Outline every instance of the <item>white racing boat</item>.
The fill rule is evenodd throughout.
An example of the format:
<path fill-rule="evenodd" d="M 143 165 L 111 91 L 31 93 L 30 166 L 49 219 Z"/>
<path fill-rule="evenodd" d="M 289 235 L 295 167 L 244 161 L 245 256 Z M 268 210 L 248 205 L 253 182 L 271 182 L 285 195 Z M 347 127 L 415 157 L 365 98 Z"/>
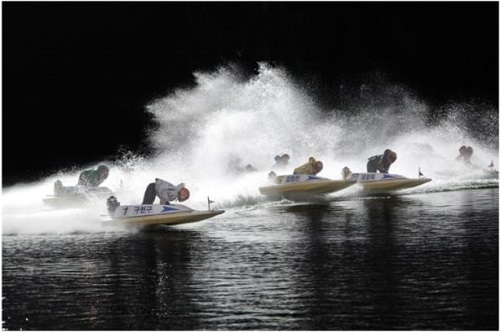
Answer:
<path fill-rule="evenodd" d="M 104 187 L 70 186 L 62 186 L 61 181 L 56 181 L 54 188 L 54 195 L 47 195 L 43 200 L 44 204 L 47 206 L 59 208 L 67 208 L 78 207 L 87 205 L 96 200 L 104 200 L 114 193 L 108 188 Z"/>
<path fill-rule="evenodd" d="M 125 205 L 121 205 L 117 202 L 115 197 L 112 196 L 108 198 L 108 209 L 109 215 L 102 218 L 103 225 L 111 225 L 142 228 L 157 225 L 175 225 L 196 222 L 214 217 L 225 212 L 224 210 L 214 210 L 209 208 L 208 210 L 195 210 L 181 204 L 173 204 L 169 205 L 153 204 Z"/>
<path fill-rule="evenodd" d="M 481 176 L 482 179 L 498 179 L 499 177 L 499 171 L 491 167 L 489 168 L 491 169 L 483 169 Z"/>
<path fill-rule="evenodd" d="M 408 178 L 401 175 L 384 173 L 351 173 L 348 178 L 350 180 L 356 182 L 362 186 L 365 192 L 376 193 L 385 193 L 416 187 L 432 180 L 424 177 L 420 178 Z"/>
<path fill-rule="evenodd" d="M 346 188 L 356 183 L 348 179 L 346 180 L 334 180 L 314 175 L 294 175 L 287 175 L 277 176 L 274 180 L 272 185 L 260 187 L 259 188 L 260 193 L 269 197 L 301 198 L 307 198 L 313 196 L 317 196 L 326 195 Z"/>

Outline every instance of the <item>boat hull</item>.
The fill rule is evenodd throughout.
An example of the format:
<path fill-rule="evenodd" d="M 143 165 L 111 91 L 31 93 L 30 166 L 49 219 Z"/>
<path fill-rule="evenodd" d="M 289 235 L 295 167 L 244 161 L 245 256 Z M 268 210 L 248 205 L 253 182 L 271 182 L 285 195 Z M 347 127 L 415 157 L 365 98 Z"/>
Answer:
<path fill-rule="evenodd" d="M 484 170 L 483 175 L 480 177 L 483 179 L 498 179 L 499 177 L 499 171 L 495 170 Z"/>
<path fill-rule="evenodd" d="M 394 174 L 372 173 L 355 173 L 350 176 L 350 179 L 360 184 L 365 192 L 376 193 L 381 193 L 392 192 L 416 187 L 431 181 L 431 178 L 406 178 L 406 177 Z"/>
<path fill-rule="evenodd" d="M 120 206 L 113 215 L 103 218 L 102 222 L 106 225 L 113 225 L 131 227 L 146 227 L 158 225 L 176 225 L 196 222 L 211 218 L 226 212 L 223 210 L 208 210 L 204 211 L 194 210 L 182 205 L 178 204 L 176 205 L 132 205 Z"/>
<path fill-rule="evenodd" d="M 260 187 L 259 192 L 264 195 L 274 197 L 301 197 L 325 195 L 344 189 L 354 184 L 355 182 L 343 180 L 335 180 L 309 175 L 286 175 L 277 177 L 275 184 L 268 186 Z"/>
<path fill-rule="evenodd" d="M 71 208 L 85 206 L 90 204 L 96 200 L 104 200 L 111 195 L 113 195 L 113 193 L 109 188 L 105 187 L 93 187 L 73 186 L 65 187 L 61 194 L 53 195 L 48 195 L 42 199 L 44 204 L 49 207 L 58 208 Z"/>

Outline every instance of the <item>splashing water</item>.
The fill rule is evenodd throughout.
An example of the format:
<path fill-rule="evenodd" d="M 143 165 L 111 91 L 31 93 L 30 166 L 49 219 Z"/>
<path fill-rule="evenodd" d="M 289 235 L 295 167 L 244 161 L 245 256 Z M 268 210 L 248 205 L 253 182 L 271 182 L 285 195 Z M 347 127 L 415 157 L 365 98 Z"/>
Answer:
<path fill-rule="evenodd" d="M 206 209 L 208 195 L 220 207 L 250 204 L 263 202 L 257 187 L 264 185 L 274 162 L 274 156 L 288 153 L 291 157 L 289 168 L 284 173 L 290 172 L 313 156 L 322 161 L 324 166 L 321 176 L 340 180 L 342 167 L 347 166 L 354 172 L 365 172 L 367 159 L 389 148 L 398 153 L 398 158 L 391 168 L 391 173 L 418 178 L 418 169 L 434 180 L 425 186 L 426 190 L 446 190 L 464 181 L 479 180 L 491 161 L 498 166 L 498 111 L 490 107 L 483 111 L 480 118 L 470 118 L 478 104 L 449 104 L 442 119 L 429 121 L 429 107 L 399 86 L 387 83 L 386 91 L 390 91 L 390 102 L 367 102 L 355 109 L 329 110 L 321 109 L 310 94 L 290 77 L 284 69 L 271 67 L 263 63 L 254 77 L 243 80 L 236 70 L 224 66 L 211 73 L 195 72 L 196 84 L 193 88 L 180 89 L 147 105 L 147 110 L 153 114 L 158 126 L 150 132 L 150 143 L 156 153 L 148 158 L 134 156 L 129 153 L 116 162 L 102 161 L 110 166 L 110 176 L 103 184 L 116 192 L 121 204 L 136 204 L 141 202 L 146 186 L 158 177 L 176 184 L 183 181 L 191 192 L 191 199 L 185 204 L 196 209 Z M 15 186 L 3 190 L 3 233 L 87 232 L 102 231 L 98 217 L 106 212 L 105 202 L 98 202 L 90 208 L 53 211 L 43 206 L 42 198 L 51 193 L 54 180 L 61 179 L 64 185 L 75 185 L 79 171 L 57 174 L 30 185 Z M 474 169 L 466 168 L 454 161 L 461 145 L 474 146 L 473 163 L 479 166 Z M 249 164 L 256 168 L 255 172 L 237 172 L 233 166 L 243 168 Z M 471 134 L 469 121 L 481 127 L 475 129 L 480 135 Z M 344 192 L 337 192 L 334 196 L 342 196 Z"/>

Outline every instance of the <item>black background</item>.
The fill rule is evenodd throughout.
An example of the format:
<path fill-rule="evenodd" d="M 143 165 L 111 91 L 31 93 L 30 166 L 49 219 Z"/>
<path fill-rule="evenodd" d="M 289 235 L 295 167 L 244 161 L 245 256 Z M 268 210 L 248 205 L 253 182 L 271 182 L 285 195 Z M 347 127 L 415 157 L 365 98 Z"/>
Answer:
<path fill-rule="evenodd" d="M 3 65 L 2 160 L 4 186 L 21 181 L 32 181 L 55 170 L 72 166 L 79 167 L 112 156 L 121 148 L 146 154 L 145 131 L 151 122 L 143 108 L 149 102 L 193 81 L 192 73 L 197 70 L 210 70 L 229 61 L 236 61 L 251 72 L 260 60 L 284 66 L 294 75 L 314 75 L 326 89 L 343 78 L 357 75 L 377 68 L 395 74 L 400 81 L 416 90 L 421 98 L 436 105 L 452 99 L 482 98 L 498 106 L 498 2 L 49 2 L 2 2 Z"/>

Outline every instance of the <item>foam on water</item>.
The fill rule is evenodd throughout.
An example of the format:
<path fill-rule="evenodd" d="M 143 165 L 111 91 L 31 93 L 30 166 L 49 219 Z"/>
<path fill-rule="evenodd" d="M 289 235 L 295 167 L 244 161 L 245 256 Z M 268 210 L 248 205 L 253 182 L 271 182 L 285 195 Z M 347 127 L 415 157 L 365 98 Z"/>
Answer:
<path fill-rule="evenodd" d="M 288 173 L 312 156 L 324 162 L 324 169 L 319 175 L 333 179 L 340 179 L 342 167 L 347 166 L 354 172 L 365 172 L 367 158 L 390 148 L 398 153 L 398 159 L 391 169 L 391 173 L 418 178 L 418 169 L 434 180 L 424 186 L 415 188 L 414 192 L 442 190 L 494 183 L 498 184 L 498 180 L 481 180 L 491 161 L 498 166 L 498 110 L 480 104 L 449 104 L 440 119 L 430 119 L 428 105 L 400 86 L 387 82 L 384 88 L 386 93 L 374 103 L 373 99 L 365 105 L 326 110 L 320 107 L 314 97 L 282 68 L 275 68 L 263 63 L 254 77 L 245 80 L 233 67 L 222 67 L 213 73 L 195 72 L 196 85 L 189 88 L 181 88 L 147 105 L 147 111 L 151 113 L 158 125 L 149 134 L 150 143 L 156 152 L 148 158 L 126 154 L 118 161 L 101 161 L 110 166 L 110 176 L 103 184 L 116 192 L 122 205 L 140 203 L 146 186 L 157 177 L 175 183 L 184 182 L 191 192 L 191 198 L 185 204 L 196 209 L 206 209 L 208 196 L 216 202 L 215 207 L 227 207 L 258 204 L 264 202 L 257 188 L 264 185 L 274 162 L 274 155 L 288 153 L 291 157 Z M 105 202 L 98 202 L 87 209 L 52 210 L 43 206 L 42 198 L 52 193 L 54 180 L 59 179 L 66 185 L 75 185 L 80 171 L 61 172 L 30 185 L 19 185 L 4 189 L 2 206 L 3 234 L 60 232 L 101 231 L 99 216 L 105 212 Z M 478 167 L 472 168 L 457 164 L 454 160 L 461 145 L 474 146 L 473 162 Z M 252 164 L 258 171 L 251 173 L 237 173 L 230 165 L 243 167 Z M 357 189 L 350 188 L 332 196 L 353 195 Z M 476 107 L 482 107 L 480 119 L 472 116 Z M 479 126 L 477 135 L 471 135 L 471 125 Z"/>

